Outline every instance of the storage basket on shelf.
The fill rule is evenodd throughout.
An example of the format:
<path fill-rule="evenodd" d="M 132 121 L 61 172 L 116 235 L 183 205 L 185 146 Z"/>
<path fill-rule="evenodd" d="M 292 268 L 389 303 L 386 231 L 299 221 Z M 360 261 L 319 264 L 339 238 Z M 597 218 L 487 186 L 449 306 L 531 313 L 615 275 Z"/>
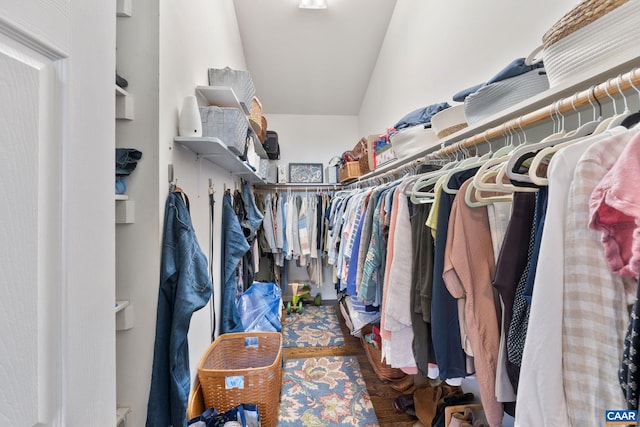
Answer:
<path fill-rule="evenodd" d="M 366 342 L 365 337 L 372 332 L 374 324 L 368 324 L 362 327 L 360 337 L 363 348 L 364 347 L 366 355 L 374 371 L 379 379 L 384 382 L 393 381 L 401 379 L 407 375 L 401 370 L 390 366 L 383 361 L 381 355 L 381 350 Z"/>
<path fill-rule="evenodd" d="M 358 160 L 360 173 L 361 176 L 371 171 L 372 171 L 369 164 L 369 159 L 367 155 L 365 155 Z"/>
<path fill-rule="evenodd" d="M 360 161 L 354 161 L 352 162 L 347 162 L 340 167 L 338 171 L 338 178 L 340 183 L 346 183 L 355 179 L 361 176 L 360 169 Z"/>
<path fill-rule="evenodd" d="M 249 333 L 230 333 L 219 336 L 209 347 L 198 364 L 198 376 L 206 408 L 215 408 L 222 413 L 240 404 L 257 404 L 263 427 L 275 427 L 277 422 L 282 381 L 282 334 L 277 332 L 253 332 Z"/>
<path fill-rule="evenodd" d="M 553 25 L 543 36 L 543 58 L 550 86 L 554 87 L 587 79 L 600 72 L 607 72 L 613 65 L 636 59 L 638 55 L 637 40 L 640 35 L 640 2 L 624 0 L 584 0 Z"/>
<path fill-rule="evenodd" d="M 214 106 L 199 107 L 202 123 L 202 132 L 204 137 L 214 137 L 219 138 L 235 155 L 242 156 L 245 154 L 245 149 L 247 141 L 248 125 L 246 117 L 242 111 L 236 108 L 226 108 Z"/>
<path fill-rule="evenodd" d="M 258 137 L 260 143 L 264 143 L 266 136 L 266 125 L 263 130 L 263 126 L 262 105 L 257 97 L 254 96 L 252 100 L 251 108 L 249 117 L 249 121 L 251 126 Z"/>
<path fill-rule="evenodd" d="M 235 70 L 228 67 L 220 69 L 210 68 L 208 71 L 209 85 L 214 86 L 219 86 L 230 87 L 233 91 L 244 110 L 244 112 L 248 114 L 250 112 L 252 100 L 255 94 L 255 88 L 249 71 L 243 70 Z"/>

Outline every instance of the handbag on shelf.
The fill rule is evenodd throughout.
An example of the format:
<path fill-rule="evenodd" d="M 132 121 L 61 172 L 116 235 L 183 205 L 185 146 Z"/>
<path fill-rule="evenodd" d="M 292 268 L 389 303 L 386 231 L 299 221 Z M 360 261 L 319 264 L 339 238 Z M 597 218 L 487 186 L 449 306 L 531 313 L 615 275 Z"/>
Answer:
<path fill-rule="evenodd" d="M 280 156 L 280 151 L 277 132 L 268 130 L 266 132 L 266 137 L 263 145 L 269 159 L 274 160 L 279 160 Z"/>

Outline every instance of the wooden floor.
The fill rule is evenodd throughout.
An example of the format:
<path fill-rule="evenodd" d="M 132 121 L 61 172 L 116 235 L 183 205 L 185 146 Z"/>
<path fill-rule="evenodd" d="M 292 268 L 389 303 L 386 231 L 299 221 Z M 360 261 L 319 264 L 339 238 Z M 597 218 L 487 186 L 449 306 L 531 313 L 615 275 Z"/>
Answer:
<path fill-rule="evenodd" d="M 394 413 L 393 402 L 395 398 L 401 394 L 379 380 L 372 368 L 365 354 L 359 339 L 351 335 L 340 313 L 335 301 L 323 301 L 323 305 L 330 305 L 335 307 L 337 316 L 340 320 L 342 330 L 345 340 L 345 345 L 340 347 L 306 347 L 284 348 L 284 359 L 326 356 L 343 356 L 350 355 L 357 356 L 360 367 L 378 419 L 381 427 L 412 427 L 417 420 L 414 416 Z"/>

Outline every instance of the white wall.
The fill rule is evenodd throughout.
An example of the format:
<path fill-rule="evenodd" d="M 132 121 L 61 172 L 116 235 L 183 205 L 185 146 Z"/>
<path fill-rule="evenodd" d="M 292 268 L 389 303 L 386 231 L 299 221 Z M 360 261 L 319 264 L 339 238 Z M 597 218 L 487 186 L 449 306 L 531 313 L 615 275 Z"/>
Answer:
<path fill-rule="evenodd" d="M 221 212 L 224 188 L 235 188 L 236 178 L 207 160 L 197 159 L 196 155 L 183 147 L 173 144 L 173 139 L 177 134 L 179 112 L 184 96 L 195 94 L 195 86 L 208 84 L 208 68 L 223 68 L 227 66 L 236 69 L 246 69 L 234 7 L 232 0 L 216 1 L 197 0 L 186 7 L 181 2 L 161 1 L 160 38 L 160 154 L 161 173 L 167 170 L 164 164 L 173 163 L 178 185 L 190 196 L 192 221 L 200 244 L 205 254 L 209 257 L 209 221 L 208 180 L 212 179 L 216 199 L 214 218 L 214 300 L 217 308 L 216 312 L 220 313 L 221 293 L 222 285 L 220 264 L 221 250 Z M 211 337 L 211 309 L 209 305 L 193 315 L 189 335 L 190 365 L 193 379 L 196 375 L 199 359 L 209 345 Z M 161 174 L 161 201 L 166 197 L 166 176 Z M 218 313 L 218 330 L 221 317 Z"/>
<path fill-rule="evenodd" d="M 117 226 L 117 298 L 131 300 L 134 307 L 135 324 L 131 330 L 118 332 L 117 349 L 117 399 L 119 405 L 133 407 L 133 414 L 129 416 L 130 426 L 144 425 L 151 378 L 158 291 L 164 206 L 168 189 L 167 164 L 173 164 L 175 180 L 190 198 L 192 221 L 202 248 L 207 256 L 209 222 L 207 190 L 209 177 L 213 180 L 216 193 L 215 232 L 219 237 L 223 187 L 233 188 L 234 177 L 205 160 L 197 160 L 195 154 L 172 143 L 177 133 L 177 118 L 184 96 L 195 94 L 195 86 L 208 84 L 207 68 L 228 66 L 242 70 L 245 66 L 232 0 L 211 2 L 202 0 L 190 2 L 189 7 L 172 1 L 134 0 L 133 17 L 118 19 L 118 72 L 129 81 L 128 90 L 135 99 L 135 121 L 118 121 L 116 138 L 118 146 L 137 148 L 144 154 L 135 171 L 127 180 L 128 194 L 136 205 L 136 222 Z M 198 360 L 209 344 L 211 333 L 210 310 L 208 306 L 193 316 L 189 336 L 191 370 L 195 376 Z M 214 277 L 215 301 L 220 306 L 220 240 L 216 238 L 214 252 Z"/>
<path fill-rule="evenodd" d="M 275 130 L 278 134 L 281 151 L 280 165 L 286 165 L 290 163 L 322 163 L 326 166 L 329 160 L 335 156 L 339 156 L 345 151 L 354 147 L 361 137 L 358 131 L 358 121 L 356 116 L 320 116 L 286 115 L 267 114 L 268 130 Z"/>
<path fill-rule="evenodd" d="M 361 109 L 359 119 L 360 133 L 364 135 L 381 132 L 392 126 L 407 113 L 417 108 L 445 101 L 452 103 L 453 94 L 472 85 L 486 81 L 517 57 L 527 57 L 541 42 L 542 36 L 553 24 L 576 4 L 577 0 L 547 0 L 532 2 L 505 0 L 491 0 L 479 2 L 460 0 L 438 1 L 410 0 L 398 0 L 396 7 Z"/>
<path fill-rule="evenodd" d="M 113 197 L 114 115 L 114 75 L 115 55 L 113 48 L 115 37 L 115 2 L 92 1 L 71 2 L 71 52 L 67 70 L 69 79 L 69 125 L 68 131 L 69 144 L 64 151 L 64 190 L 56 195 L 64 198 L 64 211 L 68 216 L 65 228 L 67 254 L 63 268 L 66 272 L 65 305 L 63 315 L 67 315 L 63 340 L 67 347 L 67 359 L 61 373 L 65 381 L 66 418 L 68 427 L 113 425 L 115 418 L 115 400 L 114 261 L 114 201 Z"/>

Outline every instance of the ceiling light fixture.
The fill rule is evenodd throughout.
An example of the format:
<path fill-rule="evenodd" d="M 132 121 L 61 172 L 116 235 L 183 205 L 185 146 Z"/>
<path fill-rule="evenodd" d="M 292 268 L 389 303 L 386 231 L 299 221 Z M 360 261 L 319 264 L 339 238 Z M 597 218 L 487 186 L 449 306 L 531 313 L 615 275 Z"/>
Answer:
<path fill-rule="evenodd" d="M 327 0 L 298 0 L 299 8 L 306 9 L 326 9 L 328 6 Z"/>

